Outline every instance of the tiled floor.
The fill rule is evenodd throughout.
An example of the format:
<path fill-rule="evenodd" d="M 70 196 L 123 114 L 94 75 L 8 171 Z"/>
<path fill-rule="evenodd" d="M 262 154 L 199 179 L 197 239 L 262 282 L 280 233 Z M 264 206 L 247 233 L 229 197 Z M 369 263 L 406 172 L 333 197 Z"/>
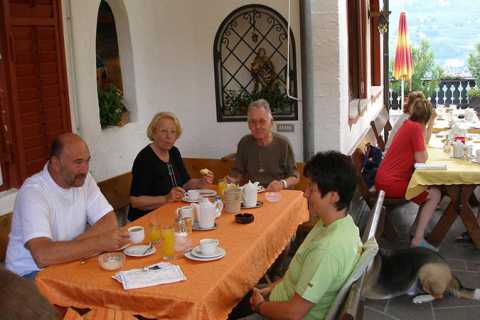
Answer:
<path fill-rule="evenodd" d="M 379 301 L 367 300 L 364 315 L 364 319 L 369 320 L 389 319 L 406 320 L 455 320 L 480 319 L 480 302 L 460 299 L 448 297 L 438 301 L 418 305 L 411 302 L 412 297 L 406 296 L 402 296 L 394 299 Z M 471 243 L 463 243 L 455 241 L 455 237 L 465 230 L 461 221 L 457 220 L 440 247 L 440 254 L 447 260 L 455 274 L 462 282 L 466 286 L 474 288 L 480 288 L 480 250 L 476 250 Z M 415 217 L 418 208 L 413 204 L 408 204 L 393 212 L 394 224 L 399 227 L 401 241 L 394 245 L 383 240 L 381 245 L 388 248 L 399 247 L 405 247 L 408 243 L 408 230 Z M 438 219 L 442 211 L 438 210 L 434 219 Z M 449 199 L 444 199 L 441 206 L 445 207 Z"/>

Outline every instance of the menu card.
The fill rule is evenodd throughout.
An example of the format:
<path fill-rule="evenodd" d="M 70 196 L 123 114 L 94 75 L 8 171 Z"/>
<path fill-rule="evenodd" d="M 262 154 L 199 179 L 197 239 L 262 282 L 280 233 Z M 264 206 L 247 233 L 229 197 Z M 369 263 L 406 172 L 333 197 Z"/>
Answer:
<path fill-rule="evenodd" d="M 156 264 L 150 265 L 144 268 L 138 269 L 133 269 L 116 273 L 113 277 L 116 280 L 120 282 L 125 290 L 141 288 L 163 284 L 172 283 L 187 280 L 180 267 L 180 266 L 171 264 L 166 262 L 162 262 Z"/>

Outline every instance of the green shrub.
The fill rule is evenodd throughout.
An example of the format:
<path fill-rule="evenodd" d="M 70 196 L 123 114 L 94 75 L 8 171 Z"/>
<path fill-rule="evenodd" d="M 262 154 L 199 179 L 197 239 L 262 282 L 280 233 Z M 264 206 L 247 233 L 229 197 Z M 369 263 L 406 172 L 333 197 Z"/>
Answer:
<path fill-rule="evenodd" d="M 468 91 L 468 96 L 471 97 L 480 97 L 480 89 L 476 88 L 474 88 Z"/>
<path fill-rule="evenodd" d="M 123 102 L 123 96 L 120 90 L 117 89 L 113 84 L 109 84 L 109 85 L 103 88 L 99 87 L 97 91 L 98 95 L 100 118 L 100 123 L 102 128 L 109 126 L 113 126 L 118 124 L 121 118 L 123 112 L 127 111 L 127 110 Z"/>

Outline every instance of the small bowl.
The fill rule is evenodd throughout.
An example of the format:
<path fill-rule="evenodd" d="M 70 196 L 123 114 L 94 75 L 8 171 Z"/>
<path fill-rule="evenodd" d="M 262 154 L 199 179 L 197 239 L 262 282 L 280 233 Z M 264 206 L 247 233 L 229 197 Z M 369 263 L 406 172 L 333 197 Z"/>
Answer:
<path fill-rule="evenodd" d="M 267 192 L 265 195 L 265 199 L 270 202 L 273 202 L 271 203 L 277 202 L 281 200 L 281 196 L 280 192 Z"/>
<path fill-rule="evenodd" d="M 249 213 L 241 213 L 235 215 L 235 221 L 240 224 L 248 224 L 254 221 L 254 215 Z"/>
<path fill-rule="evenodd" d="M 110 252 L 108 253 L 104 253 L 98 256 L 98 262 L 101 267 L 105 270 L 111 271 L 119 269 L 122 267 L 125 261 L 125 256 L 123 253 L 119 252 Z"/>

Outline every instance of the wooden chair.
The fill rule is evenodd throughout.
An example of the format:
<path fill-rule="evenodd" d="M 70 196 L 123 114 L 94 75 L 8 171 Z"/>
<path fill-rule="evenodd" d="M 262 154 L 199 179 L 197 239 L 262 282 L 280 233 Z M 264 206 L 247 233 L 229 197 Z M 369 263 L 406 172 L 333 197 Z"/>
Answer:
<path fill-rule="evenodd" d="M 386 142 L 386 138 L 385 141 L 382 136 L 379 134 L 374 121 L 371 121 L 370 124 L 372 130 L 374 134 L 377 144 L 378 148 L 379 148 L 383 151 L 381 152 L 385 151 Z"/>
<path fill-rule="evenodd" d="M 391 224 L 390 214 L 393 209 L 409 202 L 403 198 L 385 198 L 384 201 L 385 210 L 380 217 L 380 222 L 377 231 L 377 240 L 384 234 L 391 241 L 398 239 L 398 233 L 392 223 Z M 357 173 L 357 187 L 360 193 L 366 202 L 370 209 L 373 209 L 376 200 L 378 196 L 378 191 L 376 190 L 369 189 L 362 177 L 362 168 L 365 156 L 364 152 L 361 148 L 357 148 L 351 156 L 352 161 Z"/>
<path fill-rule="evenodd" d="M 362 233 L 362 240 L 364 244 L 362 254 L 353 271 L 343 286 L 338 293 L 327 315 L 326 320 L 331 320 L 335 319 L 346 320 L 363 319 L 364 302 L 361 294 L 365 276 L 368 270 L 372 264 L 379 248 L 375 238 L 376 230 L 383 210 L 384 192 L 380 190 L 374 207 L 371 211 L 367 225 Z"/>
<path fill-rule="evenodd" d="M 7 214 L 0 216 L 0 264 L 4 262 L 5 260 L 6 252 L 8 244 L 9 236 L 9 235 L 11 228 L 12 217 L 13 217 L 12 213 L 7 213 Z"/>
<path fill-rule="evenodd" d="M 130 189 L 132 177 L 131 171 L 98 183 L 98 185 L 101 191 L 112 206 L 117 215 L 120 224 L 122 225 L 127 222 L 127 218 L 128 210 L 130 202 Z"/>

